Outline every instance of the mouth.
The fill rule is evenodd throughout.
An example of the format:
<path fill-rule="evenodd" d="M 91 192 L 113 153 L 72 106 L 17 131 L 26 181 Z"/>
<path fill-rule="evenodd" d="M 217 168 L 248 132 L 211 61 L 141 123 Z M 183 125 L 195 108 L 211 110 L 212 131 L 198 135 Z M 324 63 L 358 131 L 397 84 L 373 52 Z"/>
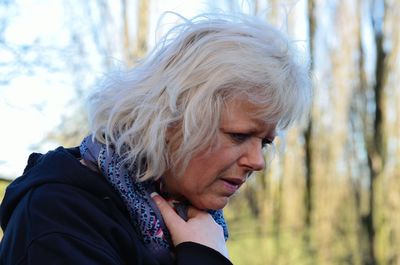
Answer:
<path fill-rule="evenodd" d="M 241 178 L 222 178 L 219 180 L 223 181 L 224 185 L 224 186 L 230 195 L 231 195 L 237 191 L 245 181 L 245 179 Z"/>

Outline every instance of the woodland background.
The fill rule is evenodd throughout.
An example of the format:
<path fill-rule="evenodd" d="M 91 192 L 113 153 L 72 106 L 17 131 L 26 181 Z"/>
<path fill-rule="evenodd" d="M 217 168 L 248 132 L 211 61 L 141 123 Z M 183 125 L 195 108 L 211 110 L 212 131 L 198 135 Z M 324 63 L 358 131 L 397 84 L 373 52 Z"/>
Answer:
<path fill-rule="evenodd" d="M 252 178 L 225 210 L 230 230 L 229 248 L 234 264 L 353 264 L 357 265 L 400 264 L 400 50 L 400 0 L 327 0 L 283 1 L 264 0 L 242 1 L 222 1 L 203 1 L 207 11 L 220 10 L 257 14 L 295 37 L 312 59 L 312 73 L 314 85 L 314 99 L 310 117 L 289 131 L 277 144 L 275 154 L 266 171 Z M 150 16 L 162 1 L 150 0 L 115 0 L 63 1 L 67 21 L 65 32 L 68 36 L 63 46 L 44 45 L 41 39 L 22 45 L 8 42 L 5 33 L 19 7 L 16 1 L 0 0 L 0 56 L 7 55 L 8 60 L 0 57 L 0 91 L 21 75 L 33 75 L 44 72 L 56 75 L 61 72 L 71 76 L 70 89 L 74 91 L 75 96 L 68 106 L 68 112 L 60 118 L 57 126 L 31 149 L 39 149 L 51 143 L 69 146 L 77 145 L 86 133 L 83 98 L 94 81 L 93 72 L 106 72 L 120 63 L 131 67 L 149 48 Z"/>

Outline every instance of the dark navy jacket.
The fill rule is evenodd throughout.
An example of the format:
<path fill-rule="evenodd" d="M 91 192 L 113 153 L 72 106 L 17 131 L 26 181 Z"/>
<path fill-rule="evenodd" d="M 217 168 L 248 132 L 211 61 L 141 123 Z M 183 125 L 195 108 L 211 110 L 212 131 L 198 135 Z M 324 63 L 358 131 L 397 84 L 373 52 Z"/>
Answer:
<path fill-rule="evenodd" d="M 79 148 L 67 149 L 61 147 L 44 155 L 35 153 L 31 155 L 23 175 L 10 184 L 6 191 L 0 210 L 0 221 L 4 234 L 0 247 L 0 265 L 46 264 L 83 264 L 87 265 L 110 264 L 171 264 L 170 260 L 159 263 L 146 248 L 140 240 L 129 220 L 129 215 L 124 204 L 119 195 L 105 179 L 104 177 L 82 165 L 79 161 Z M 225 257 L 215 250 L 202 245 L 190 242 L 179 244 L 175 249 L 176 259 L 172 264 L 231 264 Z"/>

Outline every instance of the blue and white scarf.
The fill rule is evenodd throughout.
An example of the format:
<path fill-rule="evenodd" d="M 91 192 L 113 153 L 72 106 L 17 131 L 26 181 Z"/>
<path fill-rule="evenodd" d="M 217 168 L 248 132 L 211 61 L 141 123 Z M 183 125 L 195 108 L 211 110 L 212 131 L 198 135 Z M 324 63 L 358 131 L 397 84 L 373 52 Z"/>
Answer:
<path fill-rule="evenodd" d="M 93 167 L 100 170 L 100 171 L 121 196 L 129 212 L 133 225 L 145 246 L 153 253 L 158 260 L 163 262 L 173 259 L 173 246 L 171 237 L 166 226 L 163 221 L 161 214 L 150 196 L 151 192 L 158 191 L 164 198 L 167 194 L 160 192 L 159 188 L 160 182 L 154 181 L 155 180 L 140 182 L 134 179 L 134 174 L 135 168 L 130 172 L 122 162 L 122 159 L 111 147 L 107 148 L 104 144 L 92 139 L 92 135 L 88 135 L 82 142 L 80 146 L 80 153 L 84 161 L 89 167 Z M 209 212 L 217 223 L 223 228 L 226 241 L 228 237 L 228 230 L 223 215 L 222 210 L 210 210 Z M 174 201 L 174 206 L 177 212 L 183 219 L 187 220 L 187 202 L 178 202 Z"/>

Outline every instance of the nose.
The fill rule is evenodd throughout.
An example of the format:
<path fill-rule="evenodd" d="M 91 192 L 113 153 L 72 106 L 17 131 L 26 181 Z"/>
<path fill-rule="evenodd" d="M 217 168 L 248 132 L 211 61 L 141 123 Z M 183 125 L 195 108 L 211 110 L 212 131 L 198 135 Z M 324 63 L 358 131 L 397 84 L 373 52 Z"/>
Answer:
<path fill-rule="evenodd" d="M 265 167 L 265 158 L 262 149 L 261 139 L 257 138 L 254 138 L 253 141 L 249 141 L 249 144 L 244 147 L 243 153 L 239 160 L 239 165 L 253 171 L 259 171 L 264 169 Z"/>

